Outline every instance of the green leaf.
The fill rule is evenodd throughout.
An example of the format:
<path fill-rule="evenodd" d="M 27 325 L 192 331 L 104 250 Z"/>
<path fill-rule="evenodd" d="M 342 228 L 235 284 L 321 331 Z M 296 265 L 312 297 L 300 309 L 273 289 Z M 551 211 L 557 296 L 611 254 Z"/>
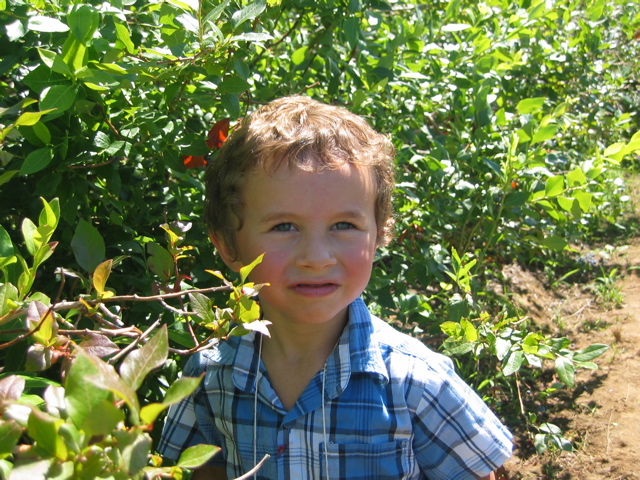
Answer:
<path fill-rule="evenodd" d="M 104 261 L 105 251 L 105 244 L 103 239 L 98 230 L 86 221 L 81 219 L 78 224 L 71 242 L 71 246 L 76 260 L 81 267 L 88 272 L 94 271 L 100 263 Z"/>
<path fill-rule="evenodd" d="M 39 224 L 38 229 L 48 235 L 44 241 L 48 242 L 52 233 L 54 232 L 58 224 L 60 216 L 60 207 L 58 198 L 53 199 L 49 204 L 42 196 L 40 199 L 43 204 L 43 209 L 40 214 L 38 224 Z"/>
<path fill-rule="evenodd" d="M 40 15 L 36 15 L 29 17 L 27 23 L 27 29 L 31 31 L 45 32 L 49 33 L 58 32 L 67 32 L 70 28 L 65 24 L 57 19 Z"/>
<path fill-rule="evenodd" d="M 86 377 L 86 381 L 96 387 L 109 391 L 126 402 L 130 410 L 133 417 L 133 422 L 137 423 L 139 419 L 139 402 L 135 392 L 117 373 L 113 366 L 96 357 L 90 356 L 83 352 L 94 365 L 98 371 Z"/>
<path fill-rule="evenodd" d="M 232 26 L 235 31 L 240 25 L 246 21 L 253 20 L 263 12 L 266 8 L 266 4 L 265 0 L 259 0 L 248 4 L 245 8 L 235 12 L 232 16 Z"/>
<path fill-rule="evenodd" d="M 308 51 L 309 47 L 308 46 L 304 46 L 300 48 L 296 50 L 295 50 L 291 56 L 291 60 L 295 65 L 299 65 L 303 63 L 305 59 L 307 51 Z"/>
<path fill-rule="evenodd" d="M 28 429 L 29 435 L 36 443 L 38 449 L 42 449 L 49 455 L 63 461 L 67 459 L 68 453 L 66 446 L 62 438 L 58 434 L 58 430 L 65 420 L 54 417 L 37 409 L 33 409 L 29 417 L 28 424 Z"/>
<path fill-rule="evenodd" d="M 462 328 L 458 322 L 446 321 L 440 325 L 440 328 L 446 336 L 457 338 L 461 336 L 462 332 Z"/>
<path fill-rule="evenodd" d="M 230 93 L 226 93 L 221 96 L 221 102 L 224 108 L 228 113 L 230 118 L 237 118 L 241 115 L 239 99 L 237 94 Z"/>
<path fill-rule="evenodd" d="M 604 156 L 613 160 L 617 162 L 621 161 L 624 156 L 624 151 L 626 147 L 626 143 L 614 143 L 605 149 L 603 154 Z"/>
<path fill-rule="evenodd" d="M 155 422 L 157 418 L 162 412 L 168 408 L 168 405 L 161 403 L 151 403 L 142 407 L 140 411 L 140 419 L 144 424 L 151 425 Z"/>
<path fill-rule="evenodd" d="M 14 447 L 16 446 L 22 434 L 23 428 L 13 420 L 0 420 L 0 459 L 4 459 L 8 456 L 13 454 Z"/>
<path fill-rule="evenodd" d="M 557 235 L 550 235 L 544 239 L 541 243 L 542 245 L 555 251 L 561 251 L 565 249 L 569 244 L 561 237 Z"/>
<path fill-rule="evenodd" d="M 471 322 L 466 319 L 461 319 L 460 324 L 463 330 L 464 334 L 465 340 L 469 342 L 476 342 L 478 338 L 478 334 L 476 329 L 472 322 Z"/>
<path fill-rule="evenodd" d="M 36 150 L 27 155 L 20 169 L 19 174 L 22 175 L 30 175 L 45 169 L 51 162 L 53 158 L 53 149 L 47 147 Z"/>
<path fill-rule="evenodd" d="M 52 111 L 53 110 L 45 110 L 47 111 L 33 112 L 26 112 L 22 113 L 16 121 L 14 126 L 31 126 L 37 124 L 40 120 L 43 115 Z"/>
<path fill-rule="evenodd" d="M 175 267 L 173 256 L 162 246 L 154 242 L 147 243 L 147 249 L 150 255 L 147 260 L 147 264 L 150 270 L 159 277 L 164 282 L 168 281 L 174 273 Z"/>
<path fill-rule="evenodd" d="M 569 359 L 565 357 L 560 356 L 556 358 L 555 365 L 555 369 L 560 381 L 566 385 L 571 388 L 575 386 L 575 368 L 573 362 Z"/>
<path fill-rule="evenodd" d="M 202 380 L 204 375 L 204 374 L 199 377 L 182 377 L 172 384 L 167 391 L 162 403 L 167 406 L 175 404 L 193 393 Z"/>
<path fill-rule="evenodd" d="M 209 22 L 213 22 L 217 21 L 220 16 L 225 9 L 230 4 L 231 0 L 223 0 L 220 4 L 215 6 L 205 17 L 203 21 L 203 25 Z"/>
<path fill-rule="evenodd" d="M 223 93 L 240 94 L 250 89 L 251 85 L 247 81 L 236 75 L 226 76 L 219 86 L 218 89 Z"/>
<path fill-rule="evenodd" d="M 603 344 L 593 344 L 578 352 L 573 356 L 573 360 L 577 362 L 587 362 L 592 360 L 602 355 L 610 346 Z"/>
<path fill-rule="evenodd" d="M 213 305 L 211 300 L 206 296 L 202 294 L 195 292 L 197 293 L 189 293 L 188 295 L 190 302 L 190 306 L 193 311 L 197 314 L 199 318 L 208 323 L 216 323 L 217 321 L 215 314 L 212 307 Z"/>
<path fill-rule="evenodd" d="M 136 50 L 134 45 L 131 39 L 128 27 L 121 23 L 115 23 L 116 33 L 117 37 L 122 43 L 126 49 L 129 54 L 135 54 Z"/>
<path fill-rule="evenodd" d="M 40 98 L 40 104 L 41 110 L 57 110 L 57 114 L 65 111 L 72 107 L 76 99 L 77 87 L 70 85 L 54 85 L 54 86 L 46 88 L 42 91 Z"/>
<path fill-rule="evenodd" d="M 582 211 L 583 212 L 588 212 L 590 209 L 592 204 L 593 194 L 582 190 L 574 190 L 574 196 L 577 200 Z"/>
<path fill-rule="evenodd" d="M 569 187 L 576 187 L 584 185 L 588 181 L 582 170 L 578 167 L 575 168 L 568 173 L 567 172 L 566 177 L 567 183 Z"/>
<path fill-rule="evenodd" d="M 99 407 L 108 396 L 109 392 L 103 388 L 98 387 L 86 381 L 90 376 L 97 375 L 99 371 L 89 355 L 80 349 L 80 353 L 76 356 L 68 373 L 65 379 L 65 395 L 69 416 L 76 426 L 81 429 L 88 416 L 96 414 L 99 410 Z"/>
<path fill-rule="evenodd" d="M 511 376 L 520 369 L 525 357 L 523 351 L 517 350 L 519 351 L 511 351 L 511 352 L 506 359 L 506 362 L 503 362 L 503 374 L 506 376 Z"/>
<path fill-rule="evenodd" d="M 547 179 L 545 183 L 545 193 L 547 197 L 552 197 L 557 196 L 563 193 L 565 189 L 564 184 L 564 177 L 561 175 L 557 175 Z"/>
<path fill-rule="evenodd" d="M 32 126 L 32 129 L 37 138 L 45 145 L 50 145 L 51 141 L 51 134 L 47 126 L 43 122 L 39 122 Z"/>
<path fill-rule="evenodd" d="M 251 272 L 257 265 L 261 263 L 264 257 L 264 254 L 261 254 L 252 262 L 248 265 L 241 267 L 239 271 L 240 277 L 241 279 L 240 281 L 243 285 Z"/>
<path fill-rule="evenodd" d="M 25 218 L 22 223 L 21 229 L 27 250 L 29 254 L 34 255 L 41 246 L 41 242 L 38 242 L 38 234 L 36 225 L 29 218 Z"/>
<path fill-rule="evenodd" d="M 73 72 L 77 72 L 87 65 L 88 58 L 86 45 L 76 39 L 74 35 L 69 35 L 63 47 L 62 54 L 63 61 L 68 65 Z"/>
<path fill-rule="evenodd" d="M 82 4 L 80 5 L 74 5 L 74 8 L 67 15 L 67 20 L 72 33 L 79 42 L 86 43 L 93 38 L 93 36 L 99 26 L 100 16 L 97 10 L 92 6 L 88 4 Z"/>
<path fill-rule="evenodd" d="M 48 474 L 55 461 L 55 458 L 44 458 L 36 457 L 36 459 L 29 458 L 24 460 L 21 459 L 16 462 L 10 474 L 10 480 L 49 480 Z"/>
<path fill-rule="evenodd" d="M 543 106 L 546 99 L 545 97 L 538 97 L 534 98 L 528 98 L 520 101 L 517 106 L 516 109 L 519 114 L 528 114 L 536 112 L 542 109 Z"/>
<path fill-rule="evenodd" d="M 1 186 L 9 182 L 13 177 L 19 173 L 19 170 L 10 170 L 5 172 L 0 175 L 0 186 Z"/>
<path fill-rule="evenodd" d="M 343 29 L 345 37 L 349 45 L 352 49 L 356 47 L 358 43 L 358 39 L 360 31 L 360 20 L 355 16 L 350 16 L 344 21 L 343 25 Z"/>
<path fill-rule="evenodd" d="M 87 416 L 82 424 L 82 430 L 90 437 L 97 435 L 110 435 L 120 422 L 124 421 L 125 417 L 124 412 L 114 404 L 114 402 L 109 399 L 104 399 L 101 403 L 97 405 L 93 414 Z"/>
<path fill-rule="evenodd" d="M 73 74 L 69 67 L 64 61 L 62 57 L 54 52 L 43 48 L 39 48 L 38 52 L 44 64 L 51 68 L 55 72 L 67 76 L 71 77 Z"/>
<path fill-rule="evenodd" d="M 188 468 L 193 469 L 202 466 L 221 450 L 221 448 L 216 446 L 200 444 L 188 448 L 182 452 L 178 460 L 177 465 L 182 468 Z"/>
<path fill-rule="evenodd" d="M 234 307 L 235 317 L 236 315 L 236 320 L 242 323 L 249 323 L 253 322 L 259 318 L 261 313 L 260 305 L 253 298 L 245 296 L 241 296 L 237 301 Z"/>
<path fill-rule="evenodd" d="M 140 387 L 147 374 L 163 365 L 168 356 L 168 337 L 166 325 L 163 325 L 157 332 L 144 346 L 129 353 L 120 366 L 120 374 L 124 382 L 135 391 Z"/>
<path fill-rule="evenodd" d="M 555 135 L 558 129 L 558 125 L 547 125 L 539 128 L 535 131 L 531 143 L 532 145 L 538 143 L 544 142 L 544 141 L 552 139 Z"/>
<path fill-rule="evenodd" d="M 19 305 L 17 303 L 19 295 L 18 289 L 13 284 L 6 282 L 0 288 L 0 317 L 5 315 Z M 2 259 L 7 257 L 0 257 L 0 268 L 15 262 L 2 262 Z M 4 321 L 0 319 L 0 325 L 9 321 L 5 319 Z M 8 257 L 17 260 L 15 256 L 13 257 Z"/>
<path fill-rule="evenodd" d="M 99 264 L 97 268 L 94 270 L 92 278 L 92 284 L 99 296 L 102 296 L 105 292 L 106 283 L 110 275 L 113 262 L 113 260 L 109 259 Z"/>
<path fill-rule="evenodd" d="M 128 474 L 129 478 L 137 478 L 136 475 L 139 471 L 147 465 L 151 447 L 151 440 L 147 434 L 139 431 L 135 432 L 131 442 L 128 442 L 125 447 L 121 449 L 122 455 L 122 460 L 125 466 L 126 473 Z"/>
<path fill-rule="evenodd" d="M 574 205 L 578 204 L 577 200 L 575 198 L 567 197 L 561 195 L 557 197 L 558 204 L 559 204 L 562 209 L 568 212 L 572 212 L 574 209 Z"/>
<path fill-rule="evenodd" d="M 55 335 L 57 335 L 57 323 L 54 318 L 50 308 L 38 301 L 33 301 L 29 304 L 27 317 L 30 324 L 30 328 L 36 328 L 39 324 L 39 328 L 32 335 L 35 341 L 43 345 L 47 346 Z"/>
<path fill-rule="evenodd" d="M 94 145 L 103 150 L 107 148 L 111 145 L 111 140 L 109 136 L 103 132 L 99 130 L 96 134 L 94 141 Z"/>

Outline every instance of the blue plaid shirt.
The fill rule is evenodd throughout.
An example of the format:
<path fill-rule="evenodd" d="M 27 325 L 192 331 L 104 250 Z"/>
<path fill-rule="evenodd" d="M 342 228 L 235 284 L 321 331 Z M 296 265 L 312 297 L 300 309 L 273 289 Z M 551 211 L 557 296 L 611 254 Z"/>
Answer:
<path fill-rule="evenodd" d="M 177 459 L 184 448 L 201 443 L 221 446 L 223 451 L 212 459 L 210 464 L 225 467 L 229 479 L 243 475 L 268 453 L 270 457 L 257 475 L 261 479 L 327 479 L 325 466 L 328 462 L 329 478 L 345 480 L 398 479 L 474 479 L 488 474 L 509 459 L 512 448 L 511 435 L 475 392 L 457 376 L 449 359 L 430 350 L 419 341 L 397 331 L 385 322 L 371 315 L 362 300 L 358 299 L 349 307 L 349 322 L 326 364 L 324 422 L 322 402 L 322 370 L 315 376 L 292 409 L 287 413 L 269 382 L 267 372 L 259 357 L 255 334 L 231 338 L 212 349 L 192 356 L 185 368 L 184 376 L 205 375 L 203 382 L 192 395 L 170 409 L 158 450 L 168 458 Z M 259 367 L 261 373 L 258 384 L 257 428 L 254 432 L 254 410 L 256 374 Z"/>

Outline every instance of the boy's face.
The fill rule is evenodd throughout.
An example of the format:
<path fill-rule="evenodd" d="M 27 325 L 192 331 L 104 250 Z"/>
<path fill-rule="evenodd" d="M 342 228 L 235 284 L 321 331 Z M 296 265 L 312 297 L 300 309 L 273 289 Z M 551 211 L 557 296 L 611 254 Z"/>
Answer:
<path fill-rule="evenodd" d="M 376 249 L 377 229 L 375 215 L 376 183 L 372 169 L 346 165 L 336 169 L 312 173 L 284 165 L 271 174 L 261 171 L 249 174 L 242 183 L 243 214 L 242 227 L 236 234 L 237 260 L 231 257 L 227 248 L 214 238 L 225 262 L 236 271 L 263 253 L 265 257 L 252 273 L 250 279 L 256 283 L 271 283 L 260 291 L 260 300 L 265 319 L 282 324 L 321 324 L 327 322 L 345 322 L 348 305 L 360 295 L 369 281 Z"/>

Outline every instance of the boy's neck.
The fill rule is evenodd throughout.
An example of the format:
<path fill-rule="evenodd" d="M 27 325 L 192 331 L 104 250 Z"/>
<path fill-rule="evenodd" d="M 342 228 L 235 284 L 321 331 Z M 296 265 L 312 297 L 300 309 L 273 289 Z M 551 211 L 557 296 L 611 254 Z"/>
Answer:
<path fill-rule="evenodd" d="M 286 411 L 291 410 L 314 376 L 323 369 L 325 363 L 338 341 L 346 323 L 346 315 L 343 320 L 317 325 L 283 325 L 274 323 L 270 326 L 271 338 L 263 337 L 262 358 L 268 372 L 270 382 Z"/>
<path fill-rule="evenodd" d="M 321 361 L 323 365 L 337 343 L 347 322 L 346 314 L 344 319 L 320 325 L 281 325 L 275 322 L 269 328 L 272 338 L 264 338 L 263 351 L 263 357 L 277 358 L 287 363 L 292 362 L 309 362 L 313 363 Z"/>

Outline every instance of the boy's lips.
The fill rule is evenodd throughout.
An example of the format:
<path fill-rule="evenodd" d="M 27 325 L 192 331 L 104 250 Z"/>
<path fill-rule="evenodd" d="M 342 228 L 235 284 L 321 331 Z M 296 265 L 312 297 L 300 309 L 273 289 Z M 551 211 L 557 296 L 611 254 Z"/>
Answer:
<path fill-rule="evenodd" d="M 310 297 L 321 297 L 329 295 L 337 290 L 339 286 L 338 284 L 329 282 L 324 283 L 296 283 L 290 287 L 294 292 L 300 295 Z"/>

